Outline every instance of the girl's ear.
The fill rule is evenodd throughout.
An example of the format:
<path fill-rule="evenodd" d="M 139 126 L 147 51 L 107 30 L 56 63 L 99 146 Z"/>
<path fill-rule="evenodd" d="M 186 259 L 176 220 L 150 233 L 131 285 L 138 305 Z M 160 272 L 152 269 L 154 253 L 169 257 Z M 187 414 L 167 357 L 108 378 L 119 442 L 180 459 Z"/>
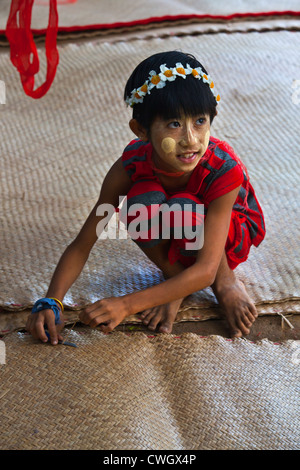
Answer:
<path fill-rule="evenodd" d="M 216 108 L 215 113 L 210 119 L 210 125 L 211 125 L 214 119 L 217 115 L 218 114 L 218 110 Z"/>
<path fill-rule="evenodd" d="M 135 119 L 131 119 L 129 123 L 129 126 L 132 131 L 140 140 L 145 141 L 145 142 L 149 140 L 148 138 L 148 134 L 145 128 Z"/>

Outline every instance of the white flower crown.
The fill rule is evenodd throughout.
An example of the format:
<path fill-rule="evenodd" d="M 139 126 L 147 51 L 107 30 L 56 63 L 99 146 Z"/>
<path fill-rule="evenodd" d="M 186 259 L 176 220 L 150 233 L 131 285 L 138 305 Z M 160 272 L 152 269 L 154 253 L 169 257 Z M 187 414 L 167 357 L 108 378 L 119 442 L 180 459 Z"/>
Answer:
<path fill-rule="evenodd" d="M 215 97 L 217 104 L 220 100 L 220 96 L 215 94 L 213 90 L 214 86 L 214 83 L 209 75 L 204 73 L 201 67 L 193 68 L 188 64 L 187 64 L 185 69 L 181 63 L 176 63 L 176 66 L 173 68 L 169 68 L 164 64 L 160 66 L 160 73 L 157 74 L 154 70 L 150 72 L 148 80 L 140 87 L 135 89 L 131 92 L 131 96 L 126 98 L 126 103 L 133 108 L 134 104 L 143 102 L 145 96 L 150 93 L 153 88 L 162 88 L 166 85 L 167 81 L 174 81 L 178 77 L 186 79 L 187 75 L 192 75 L 195 79 L 201 80 L 209 85 L 210 89 Z"/>

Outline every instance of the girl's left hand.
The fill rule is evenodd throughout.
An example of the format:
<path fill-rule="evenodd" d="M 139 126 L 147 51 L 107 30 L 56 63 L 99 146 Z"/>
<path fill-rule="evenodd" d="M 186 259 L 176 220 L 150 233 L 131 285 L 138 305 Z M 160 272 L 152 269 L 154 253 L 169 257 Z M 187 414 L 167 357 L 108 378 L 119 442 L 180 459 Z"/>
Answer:
<path fill-rule="evenodd" d="M 81 322 L 93 328 L 100 324 L 100 328 L 102 332 L 107 333 L 113 330 L 123 319 L 131 314 L 129 310 L 128 306 L 123 297 L 110 297 L 98 301 L 94 303 L 87 307 L 84 311 L 80 313 L 79 318 Z"/>

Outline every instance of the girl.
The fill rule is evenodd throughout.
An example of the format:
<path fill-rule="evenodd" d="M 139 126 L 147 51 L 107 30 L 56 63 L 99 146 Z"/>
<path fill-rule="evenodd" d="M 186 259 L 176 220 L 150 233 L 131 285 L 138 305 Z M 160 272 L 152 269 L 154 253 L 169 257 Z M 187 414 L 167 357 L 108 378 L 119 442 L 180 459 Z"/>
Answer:
<path fill-rule="evenodd" d="M 132 118 L 128 124 L 137 138 L 129 143 L 123 154 L 113 165 L 103 181 L 99 198 L 77 237 L 66 249 L 59 262 L 50 284 L 46 298 L 37 301 L 27 323 L 27 329 L 36 338 L 46 341 L 45 324 L 47 326 L 52 344 L 57 344 L 63 324 L 62 317 L 64 296 L 81 272 L 92 248 L 97 240 L 97 226 L 105 217 L 97 215 L 97 208 L 104 204 L 111 204 L 117 211 L 120 196 L 127 195 L 127 212 L 121 211 L 121 216 L 127 220 L 129 234 L 134 219 L 132 210 L 135 206 L 146 208 L 141 224 L 144 229 L 132 235 L 139 247 L 162 271 L 166 280 L 160 284 L 125 296 L 105 298 L 87 307 L 80 315 L 80 321 L 92 327 L 99 325 L 103 332 L 110 332 L 127 316 L 140 313 L 144 324 L 153 330 L 168 333 L 172 331 L 172 327 L 182 300 L 187 296 L 210 285 L 224 313 L 232 338 L 248 334 L 251 326 L 257 316 L 257 312 L 243 285 L 236 277 L 234 271 L 237 265 L 247 259 L 251 245 L 259 246 L 265 235 L 264 217 L 249 179 L 246 168 L 228 144 L 210 136 L 210 127 L 217 113 L 216 109 L 219 98 L 215 96 L 213 82 L 204 68 L 193 56 L 175 51 L 157 53 L 141 62 L 133 72 L 126 85 L 124 99 L 132 108 Z M 171 208 L 174 203 L 184 211 L 187 206 L 192 228 L 199 228 L 204 217 L 204 244 L 191 251 L 186 232 L 179 237 L 174 235 L 178 225 L 174 217 L 169 219 L 170 237 L 163 236 L 162 231 L 166 218 L 159 210 L 164 205 Z M 202 220 L 199 207 L 204 208 Z"/>

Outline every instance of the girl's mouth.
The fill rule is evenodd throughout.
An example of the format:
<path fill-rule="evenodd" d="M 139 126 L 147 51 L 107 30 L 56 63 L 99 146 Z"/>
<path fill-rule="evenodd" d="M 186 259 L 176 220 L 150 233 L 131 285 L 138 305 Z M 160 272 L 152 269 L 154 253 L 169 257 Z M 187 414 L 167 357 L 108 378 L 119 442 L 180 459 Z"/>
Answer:
<path fill-rule="evenodd" d="M 192 163 L 197 157 L 198 156 L 198 152 L 194 153 L 191 153 L 178 155 L 177 158 L 182 162 L 186 164 Z"/>

